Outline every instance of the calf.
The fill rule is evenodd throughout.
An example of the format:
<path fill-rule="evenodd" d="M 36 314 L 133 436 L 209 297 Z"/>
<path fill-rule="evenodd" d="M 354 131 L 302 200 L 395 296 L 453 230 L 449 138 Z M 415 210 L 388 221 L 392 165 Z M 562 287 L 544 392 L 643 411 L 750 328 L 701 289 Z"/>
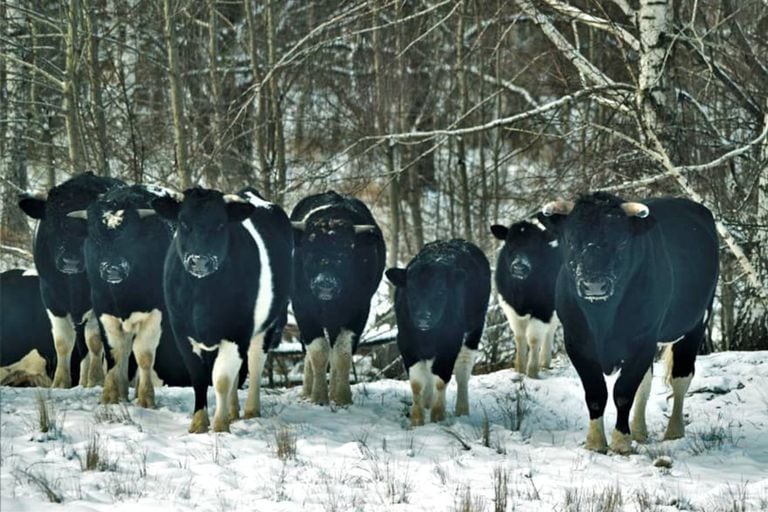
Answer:
<path fill-rule="evenodd" d="M 609 447 L 615 452 L 624 453 L 631 451 L 631 440 L 644 441 L 647 437 L 645 410 L 651 383 L 651 367 L 658 342 L 673 342 L 670 371 L 674 405 L 664 439 L 674 439 L 684 436 L 683 400 L 693 374 L 696 354 L 705 333 L 718 276 L 718 242 L 712 214 L 703 206 L 685 199 L 666 198 L 650 199 L 642 203 L 628 202 L 607 193 L 596 193 L 580 198 L 575 204 L 562 201 L 547 204 L 542 212 L 549 217 L 547 223 L 557 231 L 564 262 L 556 283 L 556 309 L 563 326 L 566 350 L 582 381 L 590 420 L 586 445 L 589 450 L 604 452 L 607 448 L 603 425 L 603 415 L 607 399 L 607 390 L 602 374 L 621 370 L 613 391 L 618 416 Z M 638 393 L 631 429 L 628 415 Z"/>
<path fill-rule="evenodd" d="M 23 371 L 17 375 L 23 374 L 20 382 L 17 377 L 15 385 L 50 385 L 56 359 L 50 323 L 40 295 L 40 283 L 36 272 L 14 269 L 0 273 L 0 367 L 6 367 L 20 361 L 35 349 L 39 353 L 35 360 L 43 359 L 42 367 Z M 6 381 L 0 380 L 4 385 Z"/>
<path fill-rule="evenodd" d="M 21 196 L 19 206 L 29 216 L 39 220 L 34 245 L 34 261 L 40 277 L 40 289 L 42 300 L 50 320 L 57 359 L 52 387 L 71 387 L 72 381 L 71 362 L 74 370 L 78 371 L 78 361 L 71 361 L 76 341 L 84 337 L 88 352 L 79 383 L 86 387 L 100 384 L 104 381 L 103 364 L 103 347 L 98 322 L 92 310 L 89 284 L 85 271 L 83 246 L 86 235 L 86 227 L 81 221 L 66 216 L 71 212 L 84 209 L 101 194 L 124 183 L 118 180 L 96 176 L 91 173 L 82 173 L 51 189 L 45 198 L 28 195 Z M 77 336 L 76 328 L 83 323 L 83 337 Z"/>
<path fill-rule="evenodd" d="M 538 377 L 540 367 L 549 368 L 551 364 L 551 354 L 554 334 L 559 322 L 555 313 L 555 282 L 561 263 L 560 253 L 552 233 L 528 221 L 522 221 L 507 227 L 500 225 L 491 225 L 492 234 L 504 243 L 497 260 L 495 279 L 499 302 L 508 320 L 515 338 L 516 347 L 515 370 L 534 378 Z"/>
<path fill-rule="evenodd" d="M 266 201 L 253 189 L 244 190 L 237 195 L 226 195 L 214 190 L 195 188 L 185 191 L 183 198 L 156 198 L 152 204 L 159 215 L 176 223 L 177 230 L 166 256 L 164 274 L 164 289 L 169 316 L 179 349 L 189 372 L 195 392 L 194 414 L 189 432 L 200 433 L 208 431 L 207 386 L 213 380 L 217 404 L 213 425 L 214 431 L 229 431 L 229 423 L 240 415 L 237 390 L 245 375 L 241 368 L 243 358 L 248 360 L 249 386 L 244 416 L 251 417 L 260 415 L 259 391 L 263 366 L 267 351 L 279 342 L 286 319 L 292 272 L 291 261 L 293 245 L 290 223 L 284 211 L 278 206 Z"/>
<path fill-rule="evenodd" d="M 154 407 L 153 367 L 157 366 L 159 376 L 169 385 L 189 385 L 189 379 L 180 359 L 165 312 L 163 289 L 163 264 L 172 234 L 169 224 L 157 216 L 151 206 L 151 201 L 158 196 L 141 185 L 111 189 L 89 205 L 88 209 L 72 212 L 67 216 L 86 220 L 88 234 L 84 247 L 86 271 L 90 282 L 93 311 L 103 326 L 115 363 L 107 374 L 102 396 L 103 403 L 117 403 L 121 400 L 128 400 L 128 369 L 130 356 L 132 351 L 138 365 L 137 400 L 141 407 Z"/>
<path fill-rule="evenodd" d="M 303 393 L 315 403 L 327 403 L 329 396 L 326 375 L 330 354 L 330 400 L 340 404 L 350 404 L 352 400 L 349 376 L 352 359 L 369 314 L 371 299 L 380 282 L 385 263 L 385 247 L 382 234 L 368 208 L 359 200 L 330 191 L 325 193 L 309 196 L 298 203 L 291 214 L 296 251 L 294 261 L 295 286 L 291 297 L 294 312 L 300 332 L 300 338 L 306 350 Z"/>
<path fill-rule="evenodd" d="M 445 390 L 452 374 L 456 375 L 458 388 L 455 412 L 456 416 L 469 414 L 468 384 L 485 321 L 491 286 L 489 262 L 480 249 L 467 241 L 457 240 L 437 241 L 426 245 L 404 269 L 391 268 L 386 271 L 387 278 L 396 286 L 395 307 L 398 328 L 397 343 L 409 374 L 413 398 L 411 421 L 412 426 L 423 425 L 423 407 L 431 408 L 431 421 L 436 422 L 445 419 Z"/>

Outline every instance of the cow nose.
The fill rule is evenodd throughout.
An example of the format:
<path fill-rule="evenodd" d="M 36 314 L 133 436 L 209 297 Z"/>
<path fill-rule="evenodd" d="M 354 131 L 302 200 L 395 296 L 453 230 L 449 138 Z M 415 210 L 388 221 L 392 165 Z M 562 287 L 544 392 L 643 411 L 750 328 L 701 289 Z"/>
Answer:
<path fill-rule="evenodd" d="M 217 269 L 217 262 L 215 257 L 195 254 L 190 254 L 185 258 L 184 263 L 188 272 L 197 277 L 204 277 L 216 271 Z"/>
<path fill-rule="evenodd" d="M 128 277 L 130 269 L 130 264 L 123 258 L 117 259 L 119 260 L 108 262 L 102 262 L 100 265 L 100 272 L 102 279 L 111 284 L 116 284 L 121 282 Z"/>
<path fill-rule="evenodd" d="M 58 266 L 60 271 L 66 274 L 74 274 L 78 273 L 82 271 L 82 262 L 80 258 L 74 257 L 69 257 L 62 255 L 59 260 Z"/>

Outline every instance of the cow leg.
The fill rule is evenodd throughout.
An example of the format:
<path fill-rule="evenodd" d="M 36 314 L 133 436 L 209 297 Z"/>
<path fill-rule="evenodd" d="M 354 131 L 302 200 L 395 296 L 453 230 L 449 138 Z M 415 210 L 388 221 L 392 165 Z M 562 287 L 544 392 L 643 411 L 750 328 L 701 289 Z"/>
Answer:
<path fill-rule="evenodd" d="M 114 404 L 128 400 L 128 366 L 132 340 L 132 334 L 125 332 L 120 319 L 111 315 L 104 314 L 99 318 L 104 328 L 114 362 L 114 366 L 107 372 L 102 395 L 102 404 Z"/>
<path fill-rule="evenodd" d="M 611 438 L 610 448 L 614 453 L 626 454 L 631 452 L 631 440 L 629 424 L 629 414 L 638 389 L 652 363 L 657 344 L 645 342 L 641 347 L 621 368 L 621 373 L 614 386 L 613 396 L 617 412 L 616 425 Z"/>
<path fill-rule="evenodd" d="M 245 405 L 244 418 L 260 417 L 260 390 L 263 368 L 267 355 L 264 344 L 264 333 L 260 333 L 252 338 L 248 350 L 248 359 L 249 387 Z"/>
<path fill-rule="evenodd" d="M 526 336 L 528 343 L 529 352 L 526 370 L 527 375 L 532 378 L 538 378 L 539 370 L 540 358 L 549 350 L 548 345 L 548 338 L 550 327 L 548 323 L 545 323 L 535 318 L 531 318 L 528 323 L 526 331 Z"/>
<path fill-rule="evenodd" d="M 88 354 L 84 360 L 85 363 L 82 368 L 80 382 L 83 387 L 91 387 L 104 384 L 104 361 L 103 344 L 98 321 L 92 309 L 90 310 L 82 317 L 85 322 L 84 333 L 85 342 L 88 350 Z"/>
<path fill-rule="evenodd" d="M 157 349 L 162 333 L 161 327 L 162 323 L 162 312 L 154 308 L 150 313 L 142 317 L 138 324 L 131 329 L 137 332 L 133 345 L 133 353 L 138 365 L 137 400 L 139 406 L 149 408 L 155 408 L 155 397 L 153 381 L 153 368 Z"/>
<path fill-rule="evenodd" d="M 607 400 L 607 389 L 600 365 L 593 359 L 584 354 L 577 348 L 572 348 L 571 344 L 566 339 L 566 348 L 570 359 L 580 377 L 585 393 L 585 399 L 590 419 L 585 447 L 589 450 L 604 453 L 608 450 L 604 429 L 603 416 Z"/>
<path fill-rule="evenodd" d="M 434 379 L 436 392 L 432 400 L 430 418 L 431 422 L 439 422 L 445 420 L 446 414 L 445 412 L 446 408 L 446 390 L 447 384 L 440 376 L 435 376 Z"/>
<path fill-rule="evenodd" d="M 553 316 L 547 324 L 548 327 L 545 335 L 542 340 L 542 344 L 539 356 L 539 363 L 541 368 L 549 369 L 553 366 L 551 365 L 552 357 L 552 351 L 554 344 L 554 337 L 558 324 L 555 312 Z"/>
<path fill-rule="evenodd" d="M 355 333 L 346 329 L 342 329 L 331 348 L 330 367 L 330 400 L 339 405 L 347 405 L 352 404 L 352 397 L 349 376 L 352 363 L 352 343 Z"/>
<path fill-rule="evenodd" d="M 233 387 L 237 388 L 238 376 L 242 360 L 239 354 L 237 344 L 226 340 L 222 340 L 219 346 L 218 353 L 213 366 L 212 375 L 213 384 L 216 396 L 216 410 L 213 421 L 213 428 L 214 432 L 229 432 L 230 416 L 229 410 L 232 391 Z"/>
<path fill-rule="evenodd" d="M 456 377 L 457 385 L 457 395 L 455 409 L 455 415 L 460 416 L 469 415 L 468 384 L 476 358 L 477 350 L 470 349 L 463 344 L 453 367 L 453 372 Z"/>
<path fill-rule="evenodd" d="M 206 433 L 209 428 L 209 418 L 207 410 L 207 400 L 208 378 L 207 368 L 200 355 L 195 354 L 189 347 L 178 343 L 179 348 L 190 376 L 195 396 L 194 410 L 192 420 L 188 432 L 191 433 Z"/>
<path fill-rule="evenodd" d="M 313 369 L 309 352 L 306 352 L 304 360 L 304 366 L 303 381 L 302 396 L 308 399 L 311 399 L 314 380 L 314 376 Z"/>
<path fill-rule="evenodd" d="M 326 380 L 326 371 L 328 364 L 330 348 L 328 340 L 324 337 L 317 337 L 307 347 L 307 357 L 312 367 L 312 372 L 313 380 L 311 394 L 311 402 L 319 404 L 324 404 L 328 403 L 328 384 Z"/>
<path fill-rule="evenodd" d="M 424 424 L 424 407 L 432 404 L 432 399 L 434 384 L 434 377 L 431 370 L 434 360 L 420 361 L 411 366 L 408 371 L 413 398 L 412 406 L 410 411 L 411 427 L 420 426 Z"/>
<path fill-rule="evenodd" d="M 49 311 L 47 311 L 49 318 L 51 322 L 53 339 L 57 356 L 57 362 L 52 387 L 57 388 L 70 388 L 72 385 L 72 380 L 70 368 L 72 352 L 75 344 L 75 327 L 70 316 L 60 317 L 54 315 Z"/>
<path fill-rule="evenodd" d="M 648 435 L 646 421 L 646 406 L 650 395 L 652 380 L 652 365 L 650 366 L 642 380 L 634 400 L 634 409 L 631 426 L 632 439 L 639 442 L 646 442 Z"/>
<path fill-rule="evenodd" d="M 683 415 L 684 399 L 695 371 L 695 358 L 705 333 L 705 323 L 703 322 L 668 349 L 664 356 L 667 363 L 667 379 L 672 388 L 674 401 L 672 413 L 663 440 L 670 440 L 682 438 L 685 434 L 685 427 Z"/>
<path fill-rule="evenodd" d="M 516 348 L 515 361 L 515 370 L 519 373 L 524 373 L 527 365 L 528 357 L 528 344 L 525 336 L 528 322 L 528 318 L 519 316 L 511 306 L 505 302 L 503 298 L 499 295 L 499 302 L 507 318 L 514 336 Z"/>

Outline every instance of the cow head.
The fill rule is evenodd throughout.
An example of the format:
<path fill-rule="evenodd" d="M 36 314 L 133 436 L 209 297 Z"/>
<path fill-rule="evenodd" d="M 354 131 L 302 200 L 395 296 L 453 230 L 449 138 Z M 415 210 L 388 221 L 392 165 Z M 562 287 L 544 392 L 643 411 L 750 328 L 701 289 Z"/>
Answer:
<path fill-rule="evenodd" d="M 523 220 L 508 227 L 501 225 L 493 225 L 489 228 L 494 236 L 505 243 L 504 250 L 508 256 L 505 262 L 508 271 L 511 278 L 521 281 L 528 278 L 537 262 L 542 261 L 550 243 L 554 243 L 552 232 L 543 230 L 533 223 Z"/>
<path fill-rule="evenodd" d="M 229 244 L 230 227 L 247 219 L 255 209 L 254 205 L 237 195 L 225 195 L 218 191 L 200 188 L 193 188 L 185 191 L 182 198 L 168 197 L 160 197 L 152 200 L 152 207 L 160 216 L 176 224 L 176 234 L 173 244 L 186 271 L 197 278 L 203 278 L 216 272 L 227 257 Z"/>
<path fill-rule="evenodd" d="M 411 262 L 406 269 L 392 268 L 386 270 L 385 275 L 398 289 L 398 293 L 404 294 L 407 304 L 408 313 L 415 328 L 421 331 L 430 331 L 442 322 L 445 316 L 450 314 L 455 309 L 451 304 L 455 290 L 463 288 L 460 283 L 465 277 L 464 272 L 449 265 L 435 264 L 431 262 L 421 261 L 417 258 Z"/>
<path fill-rule="evenodd" d="M 95 265 L 102 280 L 111 284 L 119 284 L 129 277 L 134 260 L 140 255 L 136 250 L 137 243 L 141 243 L 141 219 L 156 214 L 152 209 L 138 209 L 132 206 L 128 200 L 138 186 L 115 189 L 96 200 L 87 209 L 69 213 L 68 217 L 81 219 L 87 223 L 88 239 L 85 246 L 88 265 Z"/>
<path fill-rule="evenodd" d="M 557 232 L 565 264 L 564 269 L 572 279 L 579 297 L 590 302 L 608 301 L 616 295 L 620 296 L 635 269 L 635 264 L 632 255 L 637 249 L 638 238 L 654 226 L 655 221 L 648 207 L 641 203 L 625 201 L 608 193 L 600 192 L 581 197 L 576 203 L 557 201 L 545 205 L 542 211 L 547 227 Z"/>
<path fill-rule="evenodd" d="M 299 254 L 301 266 L 312 293 L 318 300 L 326 302 L 338 299 L 348 289 L 354 286 L 352 269 L 356 245 L 360 236 L 378 231 L 375 225 L 355 225 L 350 219 L 327 217 L 311 218 L 306 222 L 293 222 L 292 224 L 297 233 L 297 246 L 301 247 Z"/>

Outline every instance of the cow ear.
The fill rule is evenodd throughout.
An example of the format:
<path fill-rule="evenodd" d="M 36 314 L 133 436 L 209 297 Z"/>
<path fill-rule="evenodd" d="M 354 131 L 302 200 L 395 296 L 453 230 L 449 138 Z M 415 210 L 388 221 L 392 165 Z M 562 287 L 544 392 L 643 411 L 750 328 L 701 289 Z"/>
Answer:
<path fill-rule="evenodd" d="M 226 210 L 229 222 L 243 222 L 244 220 L 248 219 L 255 209 L 254 205 L 248 202 L 228 202 L 226 205 Z"/>
<path fill-rule="evenodd" d="M 490 226 L 490 230 L 494 236 L 497 240 L 505 241 L 509 230 L 506 226 L 495 224 Z"/>
<path fill-rule="evenodd" d="M 181 205 L 176 199 L 166 196 L 153 198 L 151 202 L 152 209 L 154 209 L 160 217 L 170 221 L 177 221 L 179 212 Z"/>
<path fill-rule="evenodd" d="M 637 235 L 641 235 L 647 232 L 653 228 L 656 224 L 656 219 L 652 214 L 644 218 L 634 217 L 631 219 L 634 232 Z"/>
<path fill-rule="evenodd" d="M 536 218 L 545 228 L 544 234 L 551 240 L 556 240 L 560 235 L 562 226 L 568 216 L 555 213 L 548 215 L 541 212 L 536 214 Z"/>
<path fill-rule="evenodd" d="M 406 284 L 406 276 L 407 274 L 405 269 L 397 268 L 390 268 L 385 271 L 386 276 L 391 283 L 397 287 L 404 287 Z"/>
<path fill-rule="evenodd" d="M 21 195 L 18 204 L 19 206 L 25 214 L 32 218 L 41 220 L 45 218 L 45 209 L 46 201 L 47 200 L 27 195 Z"/>

